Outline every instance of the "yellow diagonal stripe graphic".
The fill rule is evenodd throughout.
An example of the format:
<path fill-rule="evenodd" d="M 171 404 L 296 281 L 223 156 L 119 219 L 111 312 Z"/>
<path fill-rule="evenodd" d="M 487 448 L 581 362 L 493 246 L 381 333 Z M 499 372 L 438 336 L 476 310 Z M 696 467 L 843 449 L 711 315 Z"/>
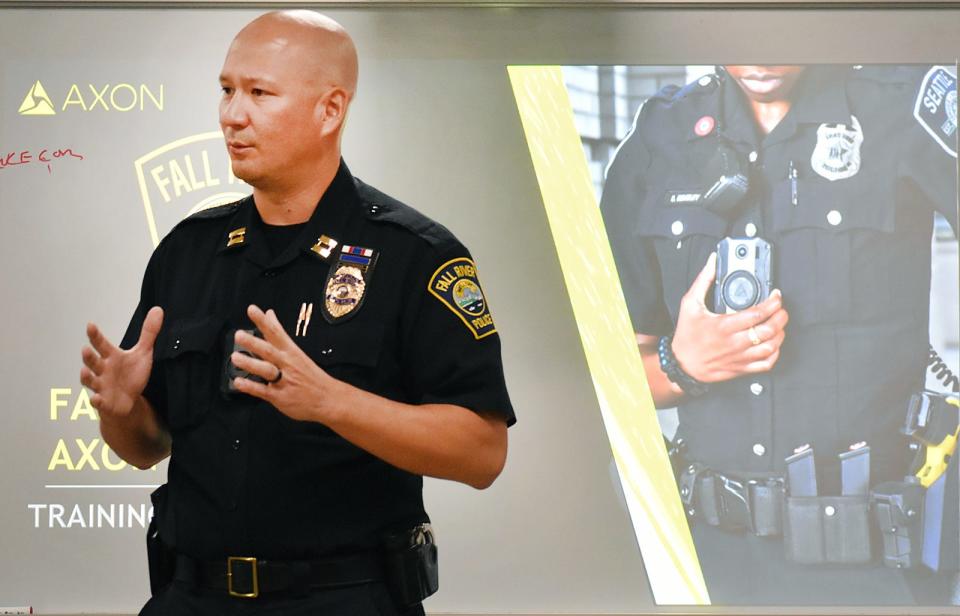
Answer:
<path fill-rule="evenodd" d="M 607 432 L 654 597 L 658 604 L 709 604 L 709 598 L 665 449 L 613 258 L 591 184 L 589 173 L 560 67 L 508 67 L 508 71 L 591 374 Z"/>

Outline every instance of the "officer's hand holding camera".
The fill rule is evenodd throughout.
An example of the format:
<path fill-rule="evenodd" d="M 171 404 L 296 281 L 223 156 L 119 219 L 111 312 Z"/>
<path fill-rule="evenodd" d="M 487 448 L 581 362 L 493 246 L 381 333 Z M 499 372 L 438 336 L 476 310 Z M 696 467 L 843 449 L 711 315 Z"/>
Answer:
<path fill-rule="evenodd" d="M 673 351 L 682 369 L 692 377 L 703 383 L 724 381 L 748 374 L 769 371 L 777 361 L 789 316 L 783 306 L 780 290 L 774 290 L 767 299 L 747 309 L 730 314 L 716 314 L 707 307 L 705 297 L 712 292 L 716 273 L 716 253 L 713 252 L 681 301 L 676 329 L 672 344 Z"/>

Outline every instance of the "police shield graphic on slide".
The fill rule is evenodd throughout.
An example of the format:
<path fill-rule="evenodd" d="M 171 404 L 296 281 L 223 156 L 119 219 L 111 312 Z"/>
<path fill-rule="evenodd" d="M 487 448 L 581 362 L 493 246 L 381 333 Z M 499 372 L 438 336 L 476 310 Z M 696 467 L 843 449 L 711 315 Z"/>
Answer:
<path fill-rule="evenodd" d="M 235 201 L 249 194 L 249 188 L 234 176 L 223 146 L 223 136 L 218 130 L 184 137 L 158 147 L 138 158 L 134 164 L 151 239 L 154 246 L 182 219 L 201 210 Z"/>

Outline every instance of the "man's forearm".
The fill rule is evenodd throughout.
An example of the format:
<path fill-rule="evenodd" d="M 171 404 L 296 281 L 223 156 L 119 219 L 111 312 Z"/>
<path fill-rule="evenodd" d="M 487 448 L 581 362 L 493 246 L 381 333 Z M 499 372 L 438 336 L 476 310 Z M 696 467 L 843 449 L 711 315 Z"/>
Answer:
<path fill-rule="evenodd" d="M 390 400 L 338 381 L 317 418 L 350 442 L 393 465 L 412 473 L 454 480 L 482 489 L 492 484 L 504 466 L 507 448 L 507 427 L 503 418 L 492 414 L 478 414 L 463 407 L 447 404 L 410 405 Z"/>
<path fill-rule="evenodd" d="M 154 410 L 146 398 L 140 396 L 129 414 L 125 416 L 120 416 L 101 414 L 100 421 L 100 429 L 103 439 L 119 457 L 137 468 L 147 469 L 168 456 L 170 452 L 170 435 L 159 423 Z"/>

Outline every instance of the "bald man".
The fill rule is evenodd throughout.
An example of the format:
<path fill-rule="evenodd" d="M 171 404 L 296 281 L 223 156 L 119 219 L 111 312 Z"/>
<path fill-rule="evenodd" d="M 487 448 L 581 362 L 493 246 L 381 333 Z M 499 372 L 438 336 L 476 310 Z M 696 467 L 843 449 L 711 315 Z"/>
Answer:
<path fill-rule="evenodd" d="M 198 213 L 181 222 L 160 244 L 148 263 L 137 308 L 119 347 L 91 323 L 80 376 L 100 414 L 103 439 L 127 462 L 145 469 L 170 456 L 168 482 L 152 495 L 156 515 L 151 530 L 151 599 L 140 614 L 189 614 L 264 613 L 344 615 L 424 614 L 419 601 L 435 589 L 436 554 L 421 497 L 422 475 L 451 479 L 484 489 L 498 476 L 505 462 L 508 426 L 515 420 L 503 377 L 499 339 L 469 253 L 447 229 L 353 177 L 341 158 L 340 143 L 347 112 L 357 86 L 357 54 L 348 33 L 335 21 L 307 10 L 268 13 L 247 25 L 231 43 L 221 74 L 220 122 L 235 175 L 253 187 L 253 197 Z"/>

